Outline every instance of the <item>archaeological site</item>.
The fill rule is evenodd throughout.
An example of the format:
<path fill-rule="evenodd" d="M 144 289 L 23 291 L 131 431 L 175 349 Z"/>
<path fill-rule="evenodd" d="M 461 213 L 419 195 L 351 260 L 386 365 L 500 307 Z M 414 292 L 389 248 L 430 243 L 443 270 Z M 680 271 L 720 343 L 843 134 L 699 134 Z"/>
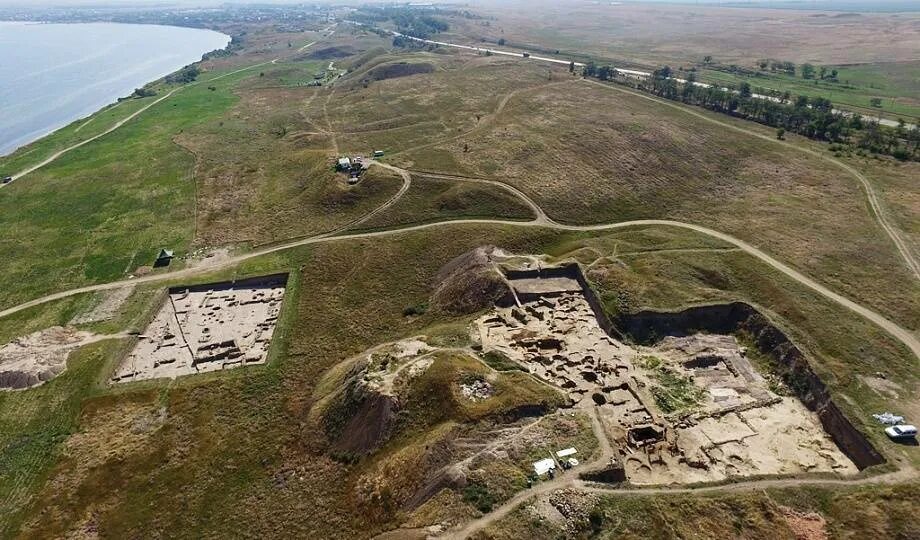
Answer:
<path fill-rule="evenodd" d="M 850 475 L 883 459 L 836 407 L 797 349 L 757 311 L 745 305 L 713 310 L 726 317 L 702 317 L 646 313 L 611 323 L 576 263 L 565 266 L 533 269 L 501 268 L 510 290 L 489 313 L 476 320 L 471 334 L 484 354 L 497 354 L 525 367 L 530 373 L 565 392 L 574 408 L 596 408 L 604 430 L 617 456 L 608 468 L 607 479 L 645 485 L 715 482 L 738 477 L 816 472 Z M 794 375 L 812 386 L 804 400 L 785 382 L 773 363 L 778 364 L 793 361 Z M 741 322 L 758 321 L 758 328 L 742 328 Z"/>
<path fill-rule="evenodd" d="M 139 337 L 135 348 L 121 363 L 112 378 L 112 382 L 124 382 L 159 378 L 173 378 L 190 374 L 214 371 L 264 363 L 283 301 L 287 278 L 286 274 L 232 282 L 216 283 L 186 287 L 173 287 L 151 323 Z"/>

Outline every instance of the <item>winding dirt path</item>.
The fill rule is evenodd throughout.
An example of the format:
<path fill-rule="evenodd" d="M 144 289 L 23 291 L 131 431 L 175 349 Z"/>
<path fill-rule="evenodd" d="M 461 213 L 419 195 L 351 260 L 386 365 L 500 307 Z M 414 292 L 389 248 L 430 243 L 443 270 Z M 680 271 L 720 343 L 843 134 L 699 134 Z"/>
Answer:
<path fill-rule="evenodd" d="M 12 175 L 12 181 L 6 184 L 0 184 L 0 189 L 33 172 L 46 166 L 55 161 L 65 154 L 97 140 L 113 132 L 154 106 L 168 99 L 177 93 L 187 88 L 213 82 L 236 74 L 268 65 L 275 64 L 283 58 L 279 57 L 272 60 L 248 66 L 204 80 L 199 80 L 174 89 L 122 119 L 118 121 L 106 130 L 96 135 L 57 151 L 42 161 L 19 172 Z M 298 52 L 316 44 L 319 39 L 301 48 Z M 96 117 L 92 116 L 84 125 Z"/>
<path fill-rule="evenodd" d="M 669 220 L 634 220 L 614 223 L 579 226 L 560 224 L 545 217 L 545 221 L 537 219 L 527 222 L 496 219 L 460 219 L 408 226 L 396 229 L 347 234 L 340 234 L 335 231 L 268 247 L 200 266 L 167 273 L 77 288 L 41 297 L 0 311 L 0 318 L 49 302 L 84 293 L 113 289 L 132 284 L 159 282 L 190 277 L 237 265 L 247 260 L 297 247 L 330 242 L 393 236 L 405 233 L 452 226 L 476 224 L 539 228 L 577 232 L 609 231 L 635 227 L 662 226 L 689 230 L 721 240 L 754 257 L 798 283 L 818 293 L 822 296 L 876 324 L 906 346 L 920 360 L 920 341 L 912 333 L 877 313 L 831 290 L 798 271 L 779 261 L 751 244 L 721 232 L 695 224 Z M 371 217 L 394 203 L 408 188 L 405 182 L 398 194 L 371 213 Z M 409 172 L 387 164 L 388 169 L 400 172 L 405 180 Z"/>
<path fill-rule="evenodd" d="M 469 136 L 486 126 L 500 116 L 511 100 L 515 97 L 523 93 L 544 89 L 555 86 L 575 83 L 577 81 L 573 79 L 515 89 L 509 92 L 502 97 L 494 111 L 482 117 L 472 128 L 459 134 L 453 135 L 444 139 L 440 139 L 404 149 L 390 154 L 391 157 L 401 155 L 439 145 L 445 144 L 456 141 Z"/>
<path fill-rule="evenodd" d="M 529 196 L 513 185 L 495 180 L 480 178 L 412 170 L 408 171 L 419 177 L 448 180 L 472 183 L 477 183 L 495 186 L 517 197 L 529 207 L 534 214 L 536 221 L 542 223 L 549 223 L 552 221 L 546 214 L 542 208 Z"/>
<path fill-rule="evenodd" d="M 848 164 L 811 149 L 746 129 L 740 126 L 718 120 L 702 113 L 692 110 L 687 107 L 643 93 L 589 79 L 580 79 L 584 82 L 651 101 L 671 108 L 705 121 L 740 133 L 802 152 L 832 164 L 843 170 L 851 176 L 857 179 L 866 195 L 872 214 L 876 221 L 893 243 L 910 271 L 920 281 L 920 263 L 914 255 L 910 246 L 903 238 L 899 230 L 892 225 L 878 196 L 868 178 Z"/>
<path fill-rule="evenodd" d="M 106 135 L 110 134 L 149 109 L 174 95 L 176 93 L 186 88 L 204 83 L 208 83 L 245 71 L 266 65 L 274 62 L 272 61 L 250 66 L 209 79 L 195 82 L 188 85 L 177 88 L 171 91 L 117 122 L 109 128 L 101 133 L 65 148 L 58 151 L 39 163 L 17 173 L 12 176 L 13 182 L 55 161 L 65 154 L 97 140 Z"/>
<path fill-rule="evenodd" d="M 866 485 L 888 485 L 916 481 L 920 476 L 915 469 L 906 468 L 894 472 L 873 476 L 850 479 L 793 478 L 740 481 L 735 483 L 693 487 L 663 487 L 655 488 L 605 487 L 600 484 L 588 483 L 573 477 L 560 477 L 552 481 L 541 483 L 530 489 L 519 493 L 491 512 L 475 520 L 468 522 L 461 528 L 446 533 L 440 538 L 459 539 L 466 538 L 501 520 L 524 503 L 535 498 L 560 489 L 573 488 L 595 494 L 638 497 L 660 495 L 721 493 L 756 491 L 768 489 L 796 487 L 848 487 Z"/>

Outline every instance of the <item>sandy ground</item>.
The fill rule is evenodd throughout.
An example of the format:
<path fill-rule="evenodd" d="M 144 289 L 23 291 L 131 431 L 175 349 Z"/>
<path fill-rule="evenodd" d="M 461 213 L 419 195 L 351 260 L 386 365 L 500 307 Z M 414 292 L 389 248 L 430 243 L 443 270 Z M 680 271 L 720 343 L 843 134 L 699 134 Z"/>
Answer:
<path fill-rule="evenodd" d="M 39 385 L 51 380 L 62 373 L 66 368 L 67 358 L 72 351 L 84 345 L 112 337 L 95 335 L 89 332 L 79 331 L 72 327 L 55 326 L 14 340 L 0 348 L 0 390 L 23 389 Z"/>

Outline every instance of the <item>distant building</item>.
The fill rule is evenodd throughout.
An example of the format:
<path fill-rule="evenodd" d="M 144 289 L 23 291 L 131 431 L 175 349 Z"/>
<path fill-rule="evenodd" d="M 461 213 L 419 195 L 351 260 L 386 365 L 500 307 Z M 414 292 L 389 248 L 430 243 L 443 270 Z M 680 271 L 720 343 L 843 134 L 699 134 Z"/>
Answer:
<path fill-rule="evenodd" d="M 347 171 L 351 170 L 352 166 L 351 161 L 348 157 L 343 157 L 338 160 L 337 165 L 337 169 L 340 171 Z"/>

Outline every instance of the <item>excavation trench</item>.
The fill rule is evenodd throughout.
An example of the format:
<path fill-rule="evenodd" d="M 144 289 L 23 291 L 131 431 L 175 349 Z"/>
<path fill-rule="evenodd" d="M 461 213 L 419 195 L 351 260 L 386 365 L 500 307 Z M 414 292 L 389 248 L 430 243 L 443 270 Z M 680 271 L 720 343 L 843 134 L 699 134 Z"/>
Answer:
<path fill-rule="evenodd" d="M 637 343 L 643 351 L 640 355 L 654 353 L 655 348 L 687 338 L 693 340 L 696 335 L 722 336 L 734 342 L 734 335 L 752 343 L 759 352 L 770 360 L 772 371 L 783 380 L 788 390 L 815 416 L 830 440 L 859 470 L 885 463 L 885 459 L 843 413 L 834 400 L 827 386 L 811 367 L 804 353 L 778 327 L 751 305 L 741 302 L 695 307 L 675 312 L 643 311 L 611 319 L 577 262 L 554 267 L 519 269 L 504 268 L 504 273 L 511 283 L 527 285 L 515 287 L 516 296 L 523 304 L 544 302 L 554 297 L 561 298 L 571 293 L 567 289 L 579 289 L 602 330 L 613 340 Z M 694 372 L 704 379 L 720 367 L 737 378 L 756 378 L 755 369 L 750 365 L 740 374 L 734 366 L 748 364 L 742 359 L 725 361 L 717 355 L 700 354 L 683 363 L 684 368 Z M 742 415 L 750 408 L 775 406 L 782 398 L 765 394 L 755 402 L 724 409 L 725 413 Z M 621 400 L 625 391 L 587 394 L 598 407 L 605 407 L 610 399 Z M 510 294 L 497 303 L 501 306 L 512 308 L 514 301 Z M 553 350 L 545 354 L 551 356 L 558 351 Z"/>
<path fill-rule="evenodd" d="M 653 344 L 668 336 L 686 336 L 698 333 L 725 334 L 740 334 L 749 338 L 759 351 L 773 360 L 780 375 L 788 386 L 808 409 L 816 413 L 824 429 L 831 437 L 841 451 L 861 470 L 887 461 L 846 417 L 834 401 L 826 385 L 811 367 L 802 351 L 777 327 L 755 308 L 743 302 L 694 307 L 675 312 L 642 311 L 634 314 L 620 316 L 615 323 L 632 340 L 642 344 Z"/>

